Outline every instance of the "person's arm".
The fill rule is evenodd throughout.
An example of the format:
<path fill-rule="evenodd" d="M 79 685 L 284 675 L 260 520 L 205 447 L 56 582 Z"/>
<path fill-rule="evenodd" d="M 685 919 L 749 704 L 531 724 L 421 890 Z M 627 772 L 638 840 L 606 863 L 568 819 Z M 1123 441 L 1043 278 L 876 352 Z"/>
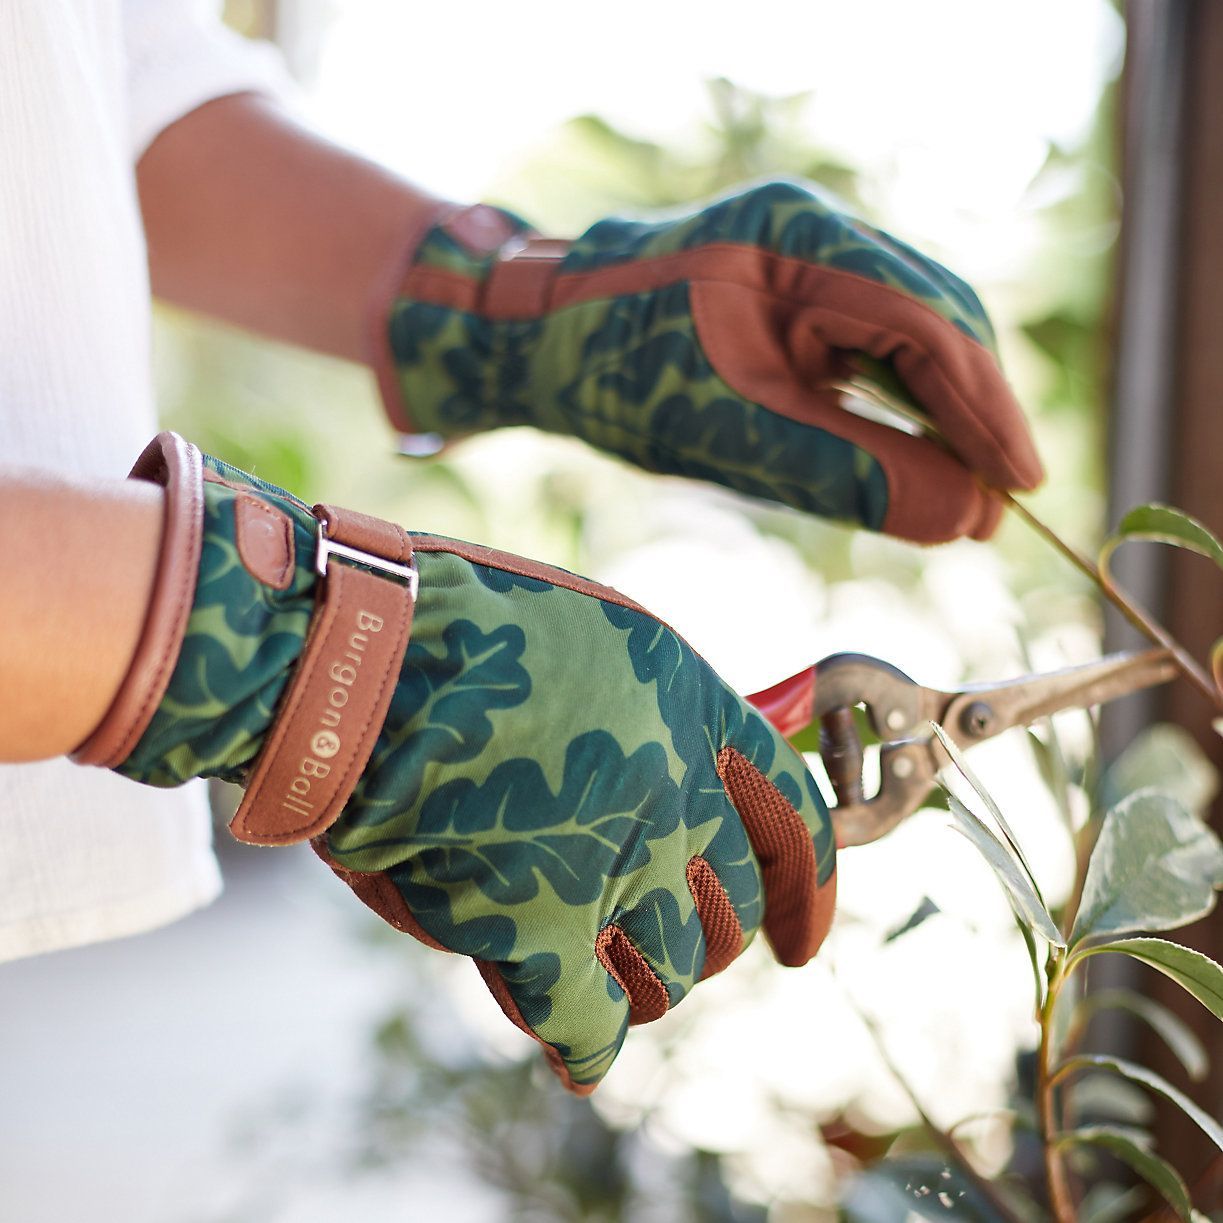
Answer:
<path fill-rule="evenodd" d="M 163 491 L 154 484 L 130 481 L 73 481 L 32 471 L 0 468 L 0 695 L 0 761 L 15 762 L 55 757 L 75 749 L 103 718 L 130 667 L 141 634 L 157 568 L 163 511 Z"/>
<path fill-rule="evenodd" d="M 393 173 L 303 128 L 274 101 L 256 94 L 237 94 L 208 102 L 172 124 L 155 139 L 138 163 L 137 176 L 154 292 L 161 298 L 263 334 L 356 361 L 370 361 L 373 311 L 380 297 L 389 298 L 394 278 L 443 203 Z"/>

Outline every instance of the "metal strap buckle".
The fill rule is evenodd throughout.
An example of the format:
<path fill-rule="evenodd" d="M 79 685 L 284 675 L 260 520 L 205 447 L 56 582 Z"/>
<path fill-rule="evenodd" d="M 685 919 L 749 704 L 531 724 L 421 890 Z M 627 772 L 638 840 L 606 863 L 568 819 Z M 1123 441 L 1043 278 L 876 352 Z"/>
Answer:
<path fill-rule="evenodd" d="M 332 540 L 325 535 L 325 524 L 320 522 L 315 568 L 319 576 L 326 576 L 329 558 L 335 556 L 404 581 L 414 603 L 417 598 L 419 575 L 414 563 L 404 565 Z"/>

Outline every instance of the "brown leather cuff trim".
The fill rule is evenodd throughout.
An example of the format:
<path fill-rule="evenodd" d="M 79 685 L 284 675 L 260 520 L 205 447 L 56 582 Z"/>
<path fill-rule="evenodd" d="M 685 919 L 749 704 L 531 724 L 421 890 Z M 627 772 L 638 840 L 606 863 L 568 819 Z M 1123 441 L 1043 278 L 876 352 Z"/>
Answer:
<path fill-rule="evenodd" d="M 321 503 L 313 506 L 313 513 L 324 525 L 324 532 L 327 538 L 399 565 L 408 565 L 412 556 L 413 546 L 411 536 L 397 525 L 364 513 Z"/>
<path fill-rule="evenodd" d="M 651 1022 L 665 1014 L 669 1006 L 669 998 L 665 987 L 649 964 L 620 927 L 611 923 L 601 930 L 595 941 L 594 947 L 596 959 L 621 987 L 625 993 L 629 1008 L 630 1024 L 635 1025 Z"/>
<path fill-rule="evenodd" d="M 743 948 L 742 926 L 725 890 L 712 867 L 706 859 L 698 855 L 691 858 L 686 871 L 686 879 L 695 904 L 705 943 L 705 960 L 700 979 L 705 979 L 720 972 L 738 957 Z"/>
<path fill-rule="evenodd" d="M 764 930 L 779 962 L 790 967 L 805 964 L 818 950 L 830 927 L 835 907 L 836 872 L 821 886 L 818 882 L 818 868 L 811 834 L 795 809 L 773 784 L 740 753 L 728 745 L 717 754 L 717 769 L 728 795 L 740 815 L 760 867 L 765 894 Z"/>
<path fill-rule="evenodd" d="M 453 554 L 468 562 L 538 580 L 639 612 L 662 624 L 658 618 L 627 596 L 616 590 L 558 568 L 546 564 L 465 541 L 424 534 L 414 534 L 411 539 L 416 552 L 443 552 Z"/>
<path fill-rule="evenodd" d="M 201 452 L 176 434 L 167 431 L 157 435 L 136 461 L 128 478 L 155 482 L 165 488 L 165 515 L 153 593 L 133 660 L 112 704 L 101 723 L 71 757 L 78 763 L 112 768 L 122 763 L 136 746 L 164 696 L 179 655 L 193 601 L 202 544 L 203 516 L 203 473 Z"/>
<path fill-rule="evenodd" d="M 413 617 L 415 590 L 395 578 L 359 568 L 334 553 L 318 586 L 319 597 L 303 651 L 229 829 L 238 840 L 271 846 L 308 839 L 325 830 L 339 817 L 372 754 L 398 679 Z M 368 557 L 403 566 L 411 560 L 411 543 L 406 531 L 363 514 L 319 506 L 325 538 Z"/>
<path fill-rule="evenodd" d="M 401 433 L 409 434 L 417 432 L 399 382 L 394 355 L 391 345 L 391 316 L 405 280 L 425 236 L 434 225 L 461 211 L 461 206 L 442 200 L 428 200 L 406 225 L 401 251 L 390 264 L 384 277 L 379 279 L 370 298 L 367 314 L 367 361 L 374 375 L 384 409 L 393 427 Z"/>

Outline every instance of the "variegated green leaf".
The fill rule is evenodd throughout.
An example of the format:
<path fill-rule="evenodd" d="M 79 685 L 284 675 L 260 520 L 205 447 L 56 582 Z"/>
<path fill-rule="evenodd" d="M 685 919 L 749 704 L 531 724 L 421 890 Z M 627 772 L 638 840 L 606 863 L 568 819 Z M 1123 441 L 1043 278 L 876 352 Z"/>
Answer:
<path fill-rule="evenodd" d="M 1173 929 L 1210 913 L 1219 887 L 1223 885 L 1223 848 L 1215 834 L 1169 795 L 1147 790 L 1132 794 L 1107 813 L 1091 857 L 1071 940 L 1072 947 L 1088 938 L 1136 931 Z"/>
<path fill-rule="evenodd" d="M 1054 1084 L 1074 1074 L 1099 1070 L 1121 1075 L 1163 1096 L 1178 1107 L 1223 1151 L 1223 1126 L 1184 1094 L 1153 1071 L 1125 1059 L 1097 1054 L 1081 1054 L 1067 1059 L 1056 1068 L 1051 1080 Z"/>
<path fill-rule="evenodd" d="M 1149 1148 L 1147 1137 L 1139 1132 L 1111 1126 L 1084 1126 L 1057 1136 L 1055 1142 L 1059 1147 L 1086 1146 L 1103 1150 L 1125 1162 L 1164 1197 L 1186 1223 L 1192 1223 L 1201 1216 L 1195 1211 L 1185 1182 L 1173 1166 Z"/>
<path fill-rule="evenodd" d="M 1207 956 L 1195 950 L 1159 938 L 1134 938 L 1119 940 L 1075 950 L 1071 964 L 1093 955 L 1108 953 L 1124 953 L 1147 964 L 1174 980 L 1205 1005 L 1217 1017 L 1223 1020 L 1223 968 Z"/>
<path fill-rule="evenodd" d="M 1015 857 L 981 820 L 954 795 L 949 794 L 948 798 L 955 829 L 967 837 L 985 858 L 1004 887 L 1009 901 L 1018 919 L 1054 946 L 1065 946 L 1065 941 L 1026 872 L 1022 870 Z"/>

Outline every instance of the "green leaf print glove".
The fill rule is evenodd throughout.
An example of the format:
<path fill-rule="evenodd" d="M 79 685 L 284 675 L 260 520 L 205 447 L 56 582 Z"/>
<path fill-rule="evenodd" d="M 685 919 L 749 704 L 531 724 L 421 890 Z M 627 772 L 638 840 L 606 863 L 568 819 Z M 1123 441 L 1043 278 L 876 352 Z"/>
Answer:
<path fill-rule="evenodd" d="M 319 855 L 376 913 L 429 945 L 471 956 L 507 1016 L 541 1043 L 567 1088 L 591 1092 L 615 1059 L 629 1024 L 657 1019 L 701 980 L 727 966 L 761 927 L 782 963 L 801 965 L 817 950 L 832 918 L 836 854 L 828 813 L 801 757 L 672 630 L 623 595 L 564 571 L 462 542 L 410 532 L 347 510 L 305 504 L 163 433 L 132 471 L 166 488 L 167 516 L 155 592 L 136 659 L 109 713 L 75 758 L 159 786 L 201 776 L 226 778 L 247 790 L 231 827 L 238 839 L 268 845 L 311 839 Z"/>
<path fill-rule="evenodd" d="M 992 327 L 974 291 L 939 264 L 877 229 L 840 212 L 803 184 L 778 181 L 743 190 L 689 215 L 650 223 L 606 218 L 573 242 L 538 238 L 519 217 L 487 206 L 439 212 L 380 318 L 376 363 L 387 411 L 400 431 L 455 436 L 521 423 L 576 436 L 652 471 L 696 477 L 813 513 L 923 542 L 992 534 L 1003 503 L 986 489 L 1031 489 L 1043 477 L 1032 439 L 997 364 Z M 951 449 L 846 411 L 834 385 L 860 366 L 882 367 L 936 427 Z"/>

